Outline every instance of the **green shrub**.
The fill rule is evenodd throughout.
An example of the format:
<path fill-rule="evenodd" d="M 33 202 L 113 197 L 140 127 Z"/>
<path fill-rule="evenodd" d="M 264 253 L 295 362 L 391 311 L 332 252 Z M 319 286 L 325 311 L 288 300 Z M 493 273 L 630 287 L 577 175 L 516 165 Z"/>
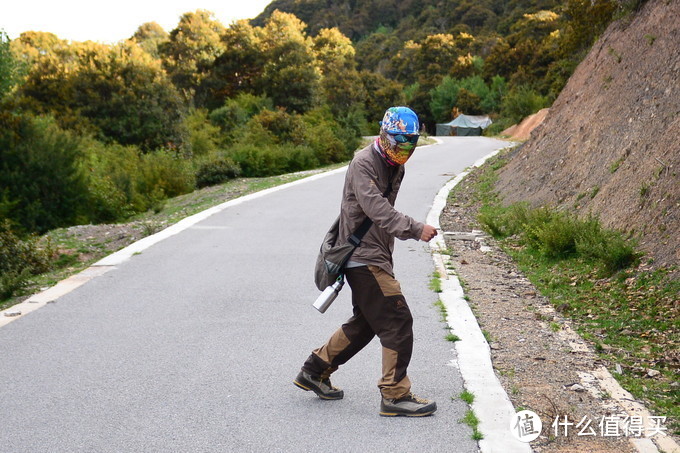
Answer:
<path fill-rule="evenodd" d="M 304 143 L 304 126 L 300 115 L 287 113 L 284 109 L 278 109 L 274 111 L 270 110 L 263 110 L 252 118 L 251 121 L 261 125 L 263 128 L 271 133 L 275 139 L 275 144 L 284 143 L 290 143 L 298 145 Z"/>
<path fill-rule="evenodd" d="M 503 116 L 512 120 L 513 122 L 518 123 L 524 118 L 549 105 L 548 99 L 526 85 L 522 85 L 512 89 L 503 99 L 501 107 L 501 112 Z"/>
<path fill-rule="evenodd" d="M 192 191 L 195 184 L 194 170 L 190 161 L 170 152 L 160 151 L 143 154 L 135 146 L 107 145 L 92 140 L 89 144 L 87 159 L 85 165 L 88 169 L 88 184 L 90 221 L 97 223 L 120 221 L 135 213 L 142 212 L 152 208 L 158 209 L 165 198 L 175 196 Z"/>
<path fill-rule="evenodd" d="M 37 236 L 31 235 L 22 240 L 12 231 L 10 221 L 6 219 L 0 222 L 0 301 L 13 296 L 15 292 L 23 287 L 30 276 L 45 272 L 50 269 L 50 264 L 55 252 L 50 242 L 43 248 L 39 247 Z"/>
<path fill-rule="evenodd" d="M 270 110 L 274 107 L 271 100 L 264 96 L 257 96 L 246 93 L 242 93 L 232 99 L 227 99 L 223 107 L 216 109 L 209 114 L 210 121 L 220 128 L 225 143 L 230 143 L 237 136 L 236 131 L 247 123 L 253 116 L 266 109 Z"/>
<path fill-rule="evenodd" d="M 244 176 L 249 177 L 271 176 L 288 172 L 308 169 L 318 166 L 319 162 L 311 149 L 305 146 L 283 145 L 270 145 L 266 146 L 250 145 L 238 145 L 231 151 L 230 156 L 241 168 Z"/>
<path fill-rule="evenodd" d="M 635 243 L 624 238 L 620 233 L 602 228 L 601 224 L 597 218 L 591 217 L 580 223 L 580 229 L 576 244 L 576 249 L 579 255 L 591 258 L 602 262 L 607 272 L 612 273 L 625 268 L 636 262 L 640 255 L 635 250 Z"/>
<path fill-rule="evenodd" d="M 350 159 L 359 142 L 358 131 L 351 126 L 341 123 L 332 116 L 327 108 L 318 108 L 310 111 L 303 115 L 290 114 L 283 110 L 272 111 L 264 110 L 253 117 L 242 130 L 236 141 L 231 147 L 229 156 L 241 167 L 244 176 L 267 176 L 313 168 Z M 346 120 L 351 123 L 352 118 Z"/>
<path fill-rule="evenodd" d="M 485 205 L 480 208 L 478 216 L 478 220 L 484 229 L 494 237 L 498 239 L 507 237 L 512 235 L 512 230 L 510 224 L 510 217 L 507 209 L 497 206 Z"/>
<path fill-rule="evenodd" d="M 219 155 L 213 155 L 199 163 L 196 172 L 196 186 L 200 188 L 222 183 L 237 177 L 241 174 L 241 167 L 231 158 Z"/>
<path fill-rule="evenodd" d="M 156 198 L 156 194 L 161 194 L 162 198 L 173 197 L 190 192 L 195 189 L 195 178 L 192 166 L 190 161 L 179 156 L 174 153 L 160 150 L 152 153 L 148 153 L 141 156 L 142 170 L 143 179 L 140 182 L 141 191 L 147 196 L 151 195 L 152 199 Z"/>
<path fill-rule="evenodd" d="M 527 237 L 535 248 L 540 251 L 546 256 L 550 258 L 557 258 L 570 256 L 575 254 L 576 250 L 576 244 L 579 232 L 579 222 L 573 217 L 561 212 L 556 211 L 552 212 L 546 209 L 546 217 L 538 216 L 537 220 L 527 226 Z"/>
<path fill-rule="evenodd" d="M 494 136 L 498 135 L 506 129 L 513 125 L 515 122 L 508 118 L 498 118 L 488 127 L 484 130 L 483 135 L 486 136 Z"/>
<path fill-rule="evenodd" d="M 562 259 L 572 257 L 578 257 L 599 262 L 605 272 L 610 274 L 633 264 L 640 256 L 635 251 L 634 243 L 626 239 L 618 232 L 604 229 L 596 218 L 592 217 L 582 220 L 572 214 L 545 207 L 532 209 L 527 204 L 519 203 L 508 207 L 492 204 L 486 204 L 480 210 L 478 219 L 483 228 L 496 238 L 504 238 L 516 235 L 521 243 L 547 257 L 553 259 Z"/>
<path fill-rule="evenodd" d="M 85 150 L 82 140 L 71 133 L 60 129 L 51 118 L 32 117 L 28 115 L 20 116 L 3 111 L 0 115 L 0 191 L 3 195 L 3 213 L 14 221 L 25 231 L 42 233 L 57 227 L 71 225 L 83 219 L 86 214 L 87 180 L 80 163 Z"/>
<path fill-rule="evenodd" d="M 201 109 L 194 109 L 188 116 L 186 121 L 189 133 L 189 140 L 191 152 L 195 156 L 202 156 L 217 151 L 220 140 L 220 128 L 212 124 L 208 119 L 207 110 Z"/>
<path fill-rule="evenodd" d="M 361 126 L 361 121 L 355 112 L 339 120 L 335 119 L 328 108 L 318 108 L 308 112 L 301 117 L 304 124 L 304 142 L 313 149 L 315 155 L 322 166 L 351 159 L 360 141 L 359 130 Z"/>

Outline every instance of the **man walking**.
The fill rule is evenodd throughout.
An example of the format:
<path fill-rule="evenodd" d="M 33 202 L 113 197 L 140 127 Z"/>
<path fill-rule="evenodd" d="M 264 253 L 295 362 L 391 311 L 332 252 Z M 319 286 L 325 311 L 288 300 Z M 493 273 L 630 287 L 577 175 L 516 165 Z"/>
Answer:
<path fill-rule="evenodd" d="M 339 230 L 339 238 L 348 238 L 368 216 L 374 223 L 365 235 L 345 266 L 345 276 L 352 290 L 353 316 L 332 335 L 326 344 L 311 353 L 293 383 L 301 389 L 314 391 L 321 399 L 342 399 L 345 393 L 331 384 L 330 375 L 368 344 L 377 334 L 382 346 L 382 376 L 378 384 L 382 396 L 380 416 L 426 416 L 436 412 L 436 403 L 412 395 L 407 369 L 413 349 L 412 316 L 401 290 L 399 282 L 394 278 L 392 256 L 395 238 L 429 241 L 438 233 L 434 227 L 417 221 L 395 210 L 394 205 L 404 174 L 404 165 L 414 152 L 419 136 L 419 122 L 416 113 L 406 107 L 392 107 L 387 110 L 381 123 L 380 135 L 376 141 L 356 154 L 347 171 L 343 192 Z"/>

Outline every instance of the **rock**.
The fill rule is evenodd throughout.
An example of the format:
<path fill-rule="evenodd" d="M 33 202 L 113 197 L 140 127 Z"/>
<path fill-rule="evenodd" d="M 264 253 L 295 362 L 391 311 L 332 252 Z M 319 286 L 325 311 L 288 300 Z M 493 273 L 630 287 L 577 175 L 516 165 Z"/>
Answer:
<path fill-rule="evenodd" d="M 577 383 L 572 383 L 574 384 L 567 385 L 563 387 L 567 390 L 578 392 L 584 392 L 585 390 L 585 388 L 581 385 Z"/>
<path fill-rule="evenodd" d="M 652 378 L 659 376 L 661 374 L 659 371 L 651 369 L 648 369 L 647 372 L 647 376 L 651 377 Z"/>

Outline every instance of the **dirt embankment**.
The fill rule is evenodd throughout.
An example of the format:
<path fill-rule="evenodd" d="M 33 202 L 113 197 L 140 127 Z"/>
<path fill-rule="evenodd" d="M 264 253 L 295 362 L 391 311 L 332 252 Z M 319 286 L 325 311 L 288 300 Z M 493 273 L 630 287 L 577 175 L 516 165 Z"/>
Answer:
<path fill-rule="evenodd" d="M 549 112 L 549 108 L 544 108 L 522 120 L 519 124 L 516 124 L 508 128 L 501 133 L 502 136 L 507 136 L 515 140 L 526 140 L 530 138 L 532 131 L 540 125 L 544 120 Z"/>
<path fill-rule="evenodd" d="M 575 211 L 584 216 L 592 213 L 598 216 L 606 227 L 628 232 L 639 238 L 640 248 L 660 266 L 680 263 L 680 110 L 680 1 L 649 0 L 637 14 L 611 25 L 579 66 L 550 110 L 544 122 L 534 130 L 529 141 L 522 146 L 503 170 L 497 186 L 507 202 L 528 201 L 535 205 L 554 205 Z"/>

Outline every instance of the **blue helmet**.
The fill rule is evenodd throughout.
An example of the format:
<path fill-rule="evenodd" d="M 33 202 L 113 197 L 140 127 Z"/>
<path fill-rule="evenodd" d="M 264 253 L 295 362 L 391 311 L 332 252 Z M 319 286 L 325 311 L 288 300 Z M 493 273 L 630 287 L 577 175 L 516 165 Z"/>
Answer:
<path fill-rule="evenodd" d="M 391 135 L 402 134 L 410 135 L 419 133 L 419 121 L 416 113 L 408 107 L 400 106 L 396 107 L 391 107 L 386 111 L 382 121 L 380 122 L 381 126 L 381 129 Z"/>

